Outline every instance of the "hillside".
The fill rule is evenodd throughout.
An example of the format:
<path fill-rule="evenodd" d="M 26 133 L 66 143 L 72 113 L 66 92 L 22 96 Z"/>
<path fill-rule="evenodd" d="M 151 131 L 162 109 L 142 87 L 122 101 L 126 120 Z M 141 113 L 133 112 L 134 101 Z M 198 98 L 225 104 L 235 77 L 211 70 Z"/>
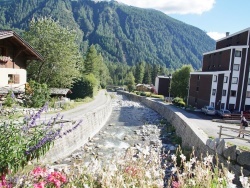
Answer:
<path fill-rule="evenodd" d="M 205 32 L 195 27 L 186 24 L 170 17 L 159 11 L 148 9 L 142 9 L 129 6 L 115 2 L 96 2 L 89 0 L 14 0 L 10 1 L 0 0 L 0 28 L 15 28 L 19 32 L 28 28 L 29 21 L 33 18 L 46 16 L 50 16 L 56 19 L 64 26 L 76 29 L 79 35 L 79 42 L 84 52 L 89 44 L 96 44 L 98 51 L 102 53 L 103 57 L 113 62 L 120 62 L 132 65 L 137 63 L 143 60 L 151 64 L 157 64 L 166 65 L 166 67 L 175 69 L 179 67 L 183 64 L 191 64 L 196 69 L 201 68 L 202 53 L 213 50 L 215 45 L 215 41 L 208 37 Z"/>

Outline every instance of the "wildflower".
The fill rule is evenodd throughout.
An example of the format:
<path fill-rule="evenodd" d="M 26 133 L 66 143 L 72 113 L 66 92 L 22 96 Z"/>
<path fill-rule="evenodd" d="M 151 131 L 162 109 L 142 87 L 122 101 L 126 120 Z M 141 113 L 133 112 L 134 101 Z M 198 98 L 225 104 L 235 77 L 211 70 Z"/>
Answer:
<path fill-rule="evenodd" d="M 236 185 L 232 183 L 228 183 L 227 186 L 227 188 L 236 188 Z"/>
<path fill-rule="evenodd" d="M 227 175 L 227 180 L 228 178 L 229 182 L 233 182 L 232 181 L 235 177 L 235 176 L 232 172 L 231 174 L 228 170 Z"/>
<path fill-rule="evenodd" d="M 181 161 L 185 161 L 186 160 L 186 156 L 182 154 L 181 153 L 180 158 L 183 160 Z"/>
<path fill-rule="evenodd" d="M 179 188 L 180 187 L 180 183 L 176 181 L 173 181 L 171 187 L 172 188 Z"/>
<path fill-rule="evenodd" d="M 196 163 L 196 158 L 194 157 L 190 159 L 191 164 L 192 164 Z"/>
<path fill-rule="evenodd" d="M 249 188 L 250 186 L 250 184 L 248 182 L 248 178 L 243 176 L 240 176 L 240 181 L 242 185 L 243 188 Z"/>
<path fill-rule="evenodd" d="M 46 182 L 40 182 L 36 184 L 34 184 L 34 188 L 44 188 L 46 184 Z"/>
<path fill-rule="evenodd" d="M 171 171 L 173 174 L 177 172 L 177 168 L 176 167 L 172 167 L 171 170 Z"/>
<path fill-rule="evenodd" d="M 47 173 L 45 168 L 38 167 L 33 170 L 32 171 L 32 175 L 35 177 L 45 177 Z"/>
<path fill-rule="evenodd" d="M 204 164 L 207 165 L 211 163 L 212 163 L 213 157 L 212 155 L 208 155 L 208 156 L 204 158 Z"/>
<path fill-rule="evenodd" d="M 175 163 L 176 161 L 176 157 L 173 153 L 171 156 L 171 158 Z"/>
<path fill-rule="evenodd" d="M 53 172 L 50 174 L 49 173 L 48 180 L 49 182 L 54 184 L 56 187 L 56 188 L 60 188 L 61 184 L 61 183 L 65 183 L 66 181 L 66 176 L 59 172 L 55 172 L 57 171 Z"/>

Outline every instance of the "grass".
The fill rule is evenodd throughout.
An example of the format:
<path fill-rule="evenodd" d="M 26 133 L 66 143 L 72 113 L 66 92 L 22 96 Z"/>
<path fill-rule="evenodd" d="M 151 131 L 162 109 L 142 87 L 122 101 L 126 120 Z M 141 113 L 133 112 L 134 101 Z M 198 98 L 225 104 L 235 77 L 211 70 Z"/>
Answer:
<path fill-rule="evenodd" d="M 244 146 L 237 146 L 237 148 L 241 151 L 246 151 L 250 152 L 250 147 Z M 225 143 L 230 147 L 231 146 L 233 146 L 236 145 L 230 142 Z"/>

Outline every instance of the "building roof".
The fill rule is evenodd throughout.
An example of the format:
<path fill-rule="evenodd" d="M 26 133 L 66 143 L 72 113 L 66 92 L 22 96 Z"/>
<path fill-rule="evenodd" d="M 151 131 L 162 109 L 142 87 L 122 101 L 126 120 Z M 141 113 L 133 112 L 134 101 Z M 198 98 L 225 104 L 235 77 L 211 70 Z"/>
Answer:
<path fill-rule="evenodd" d="M 50 93 L 53 95 L 67 95 L 68 93 L 72 93 L 72 91 L 70 89 L 66 88 L 50 88 Z"/>
<path fill-rule="evenodd" d="M 24 93 L 25 92 L 24 89 L 20 88 L 16 87 L 18 88 L 4 87 L 0 87 L 0 94 L 4 95 L 10 93 L 8 92 L 13 91 L 13 93 Z"/>
<path fill-rule="evenodd" d="M 215 41 L 217 42 L 221 41 L 227 38 L 230 38 L 231 37 L 239 34 L 250 30 L 250 27 L 247 28 L 242 30 L 235 33 L 229 35 Z"/>
<path fill-rule="evenodd" d="M 31 59 L 38 60 L 43 60 L 43 59 L 42 55 L 35 50 L 30 44 L 23 39 L 16 33 L 14 31 L 8 30 L 0 30 L 0 40 L 7 39 L 5 38 L 10 38 L 12 39 L 11 42 L 19 46 L 24 47 L 24 52 L 30 56 L 26 56 L 31 60 Z"/>

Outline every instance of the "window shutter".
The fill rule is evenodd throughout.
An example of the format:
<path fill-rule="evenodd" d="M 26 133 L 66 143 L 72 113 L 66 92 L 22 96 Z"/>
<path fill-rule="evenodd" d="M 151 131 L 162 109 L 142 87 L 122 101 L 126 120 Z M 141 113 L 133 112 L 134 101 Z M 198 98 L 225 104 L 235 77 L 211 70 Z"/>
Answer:
<path fill-rule="evenodd" d="M 15 74 L 14 77 L 14 82 L 15 84 L 19 84 L 20 82 L 20 76 L 17 74 Z"/>

